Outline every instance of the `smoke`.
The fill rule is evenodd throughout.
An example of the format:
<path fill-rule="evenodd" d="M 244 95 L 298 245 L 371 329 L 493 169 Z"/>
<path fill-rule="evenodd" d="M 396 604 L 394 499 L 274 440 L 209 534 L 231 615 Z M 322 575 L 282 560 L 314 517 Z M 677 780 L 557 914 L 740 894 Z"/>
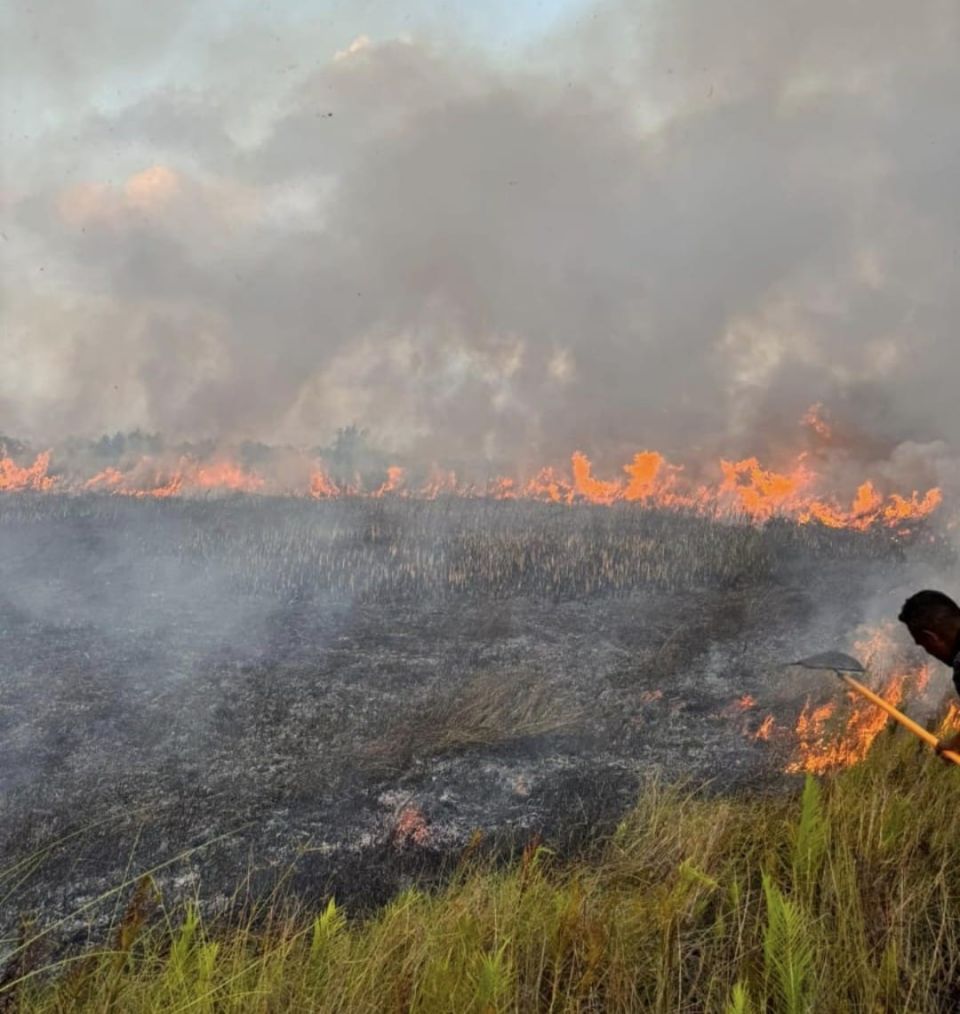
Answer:
<path fill-rule="evenodd" d="M 777 454 L 796 445 L 798 421 L 811 403 L 821 402 L 838 439 L 826 457 L 839 470 L 852 458 L 919 486 L 949 476 L 960 429 L 957 399 L 960 239 L 960 11 L 951 0 L 768 4 L 760 0 L 661 0 L 646 6 L 603 2 L 580 12 L 532 44 L 505 54 L 415 8 L 403 33 L 373 6 L 369 25 L 344 44 L 307 14 L 262 22 L 239 9 L 229 24 L 202 5 L 167 4 L 141 19 L 110 3 L 69 4 L 82 28 L 53 14 L 65 5 L 12 5 L 5 121 L 15 141 L 4 156 L 3 324 L 0 429 L 42 441 L 140 426 L 176 437 L 315 443 L 354 421 L 397 450 L 430 458 L 540 465 L 582 447 L 602 464 L 620 464 L 641 447 L 657 447 L 681 460 L 691 452 Z"/>

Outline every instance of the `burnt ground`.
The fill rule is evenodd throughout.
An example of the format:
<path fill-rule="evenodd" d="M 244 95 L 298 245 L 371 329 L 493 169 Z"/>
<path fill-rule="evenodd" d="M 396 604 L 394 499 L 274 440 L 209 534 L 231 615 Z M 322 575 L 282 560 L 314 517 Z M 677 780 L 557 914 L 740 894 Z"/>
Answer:
<path fill-rule="evenodd" d="M 346 504 L 137 504 L 48 498 L 7 503 L 0 513 L 0 919 L 8 937 L 21 914 L 31 911 L 66 943 L 98 933 L 116 913 L 117 898 L 95 903 L 100 894 L 165 862 L 157 877 L 169 901 L 194 892 L 212 911 L 228 906 L 238 888 L 257 897 L 279 881 L 310 905 L 332 893 L 358 911 L 380 903 L 413 877 L 437 874 L 480 829 L 487 841 L 509 850 L 539 834 L 560 849 L 578 849 L 630 807 L 642 780 L 654 773 L 709 783 L 710 791 L 773 791 L 785 784 L 783 747 L 751 738 L 765 714 L 795 715 L 806 690 L 781 662 L 825 647 L 846 647 L 854 626 L 899 603 L 904 586 L 931 564 L 902 545 L 823 533 L 720 531 L 716 523 L 537 508 L 446 506 Z M 748 693 L 757 705 L 741 713 L 733 704 Z"/>

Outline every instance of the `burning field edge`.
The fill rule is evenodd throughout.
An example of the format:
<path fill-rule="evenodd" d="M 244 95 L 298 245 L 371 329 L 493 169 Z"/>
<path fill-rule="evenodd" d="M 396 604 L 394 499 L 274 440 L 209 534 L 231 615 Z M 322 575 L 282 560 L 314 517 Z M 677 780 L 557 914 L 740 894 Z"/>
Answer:
<path fill-rule="evenodd" d="M 834 689 L 784 671 L 783 662 L 833 643 L 859 651 L 889 699 L 931 715 L 945 687 L 879 622 L 906 583 L 953 565 L 949 543 L 929 524 L 906 536 L 773 519 L 762 524 L 724 522 L 679 510 L 469 499 L 231 497 L 206 500 L 27 494 L 0 498 L 2 705 L 2 868 L 11 871 L 0 912 L 9 940 L 24 912 L 40 912 L 56 954 L 111 937 L 122 901 L 114 889 L 147 868 L 171 906 L 193 897 L 205 918 L 230 910 L 238 879 L 255 900 L 280 892 L 313 907 L 333 895 L 353 913 L 368 912 L 415 883 L 438 883 L 478 835 L 499 855 L 522 849 L 535 835 L 557 855 L 572 856 L 612 834 L 651 777 L 707 782 L 718 811 L 743 792 L 775 801 L 804 772 L 829 773 L 862 763 L 885 726 Z"/>

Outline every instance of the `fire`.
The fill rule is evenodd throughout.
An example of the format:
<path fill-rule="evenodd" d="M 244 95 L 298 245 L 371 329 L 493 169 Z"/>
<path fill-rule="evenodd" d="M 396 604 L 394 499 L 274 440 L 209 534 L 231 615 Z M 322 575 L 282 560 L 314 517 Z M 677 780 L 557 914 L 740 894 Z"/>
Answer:
<path fill-rule="evenodd" d="M 383 484 L 375 491 L 374 496 L 382 496 L 391 493 L 397 493 L 401 491 L 403 487 L 405 478 L 405 470 L 397 466 L 389 466 L 387 470 L 387 478 Z"/>
<path fill-rule="evenodd" d="M 316 469 L 311 476 L 309 494 L 316 499 L 324 499 L 337 496 L 339 491 L 337 486 L 322 469 Z"/>
<path fill-rule="evenodd" d="M 865 758 L 874 740 L 887 724 L 888 719 L 885 712 L 866 701 L 850 695 L 851 713 L 839 734 L 831 734 L 828 727 L 838 707 L 834 702 L 812 709 L 808 702 L 797 721 L 796 732 L 798 738 L 797 755 L 785 768 L 790 773 L 805 772 L 820 774 L 857 763 Z M 905 677 L 900 676 L 887 681 L 880 695 L 896 707 L 904 697 Z"/>
<path fill-rule="evenodd" d="M 266 484 L 262 478 L 245 471 L 237 464 L 226 460 L 203 464 L 188 457 L 181 457 L 177 465 L 169 472 L 149 460 L 140 463 L 132 473 L 124 473 L 114 467 L 109 467 L 82 483 L 82 489 L 88 491 L 105 491 L 118 495 L 164 499 L 189 494 L 200 494 L 210 492 L 231 492 L 254 493 L 263 491 Z"/>
<path fill-rule="evenodd" d="M 738 508 L 749 517 L 758 520 L 764 520 L 779 514 L 795 512 L 801 505 L 799 498 L 804 487 L 809 484 L 811 476 L 805 469 L 801 460 L 790 473 L 778 473 L 763 469 L 756 458 L 749 458 L 738 462 L 720 461 L 724 478 L 720 488 L 721 494 L 733 497 Z"/>
<path fill-rule="evenodd" d="M 941 734 L 950 734 L 960 731 L 960 706 L 955 701 L 951 701 L 943 718 L 940 724 L 940 730 Z"/>
<path fill-rule="evenodd" d="M 844 511 L 831 504 L 813 500 L 806 510 L 801 511 L 799 519 L 803 522 L 814 520 L 832 528 L 850 528 L 858 530 L 867 530 L 878 522 L 888 527 L 895 527 L 905 522 L 925 517 L 934 512 L 942 501 L 942 492 L 936 488 L 929 490 L 921 498 L 915 490 L 909 500 L 897 494 L 892 494 L 886 501 L 875 489 L 870 481 L 860 485 L 850 511 Z"/>
<path fill-rule="evenodd" d="M 114 492 L 122 492 L 125 482 L 124 473 L 113 467 L 108 467 L 84 482 L 83 486 L 84 490 L 108 490 Z"/>
<path fill-rule="evenodd" d="M 418 494 L 420 498 L 431 500 L 443 495 L 462 495 L 469 496 L 473 494 L 473 490 L 468 487 L 462 487 L 458 482 L 455 472 L 451 470 L 434 469 L 429 478 Z"/>
<path fill-rule="evenodd" d="M 52 490 L 56 484 L 56 479 L 48 475 L 51 453 L 47 451 L 39 454 L 31 466 L 19 467 L 10 457 L 0 457 L 0 491 L 9 492 L 36 491 L 43 492 Z"/>
<path fill-rule="evenodd" d="M 775 729 L 775 721 L 773 715 L 768 714 L 763 720 L 761 724 L 758 728 L 753 737 L 756 741 L 769 741 Z"/>
<path fill-rule="evenodd" d="M 237 465 L 228 461 L 223 461 L 208 465 L 200 465 L 187 461 L 188 467 L 181 476 L 183 482 L 199 490 L 228 490 L 232 492 L 254 493 L 262 491 L 266 482 L 258 476 L 245 471 Z"/>
<path fill-rule="evenodd" d="M 888 717 L 884 711 L 852 691 L 847 692 L 849 708 L 841 709 L 837 700 L 814 707 L 808 699 L 795 725 L 796 743 L 794 755 L 785 770 L 790 773 L 806 772 L 821 774 L 857 763 L 865 758 L 876 738 L 887 725 Z M 926 689 L 930 676 L 930 666 L 925 664 L 918 668 L 898 666 L 896 645 L 892 624 L 883 624 L 855 643 L 854 653 L 869 670 L 884 674 L 880 696 L 896 707 L 909 697 L 920 695 Z"/>
<path fill-rule="evenodd" d="M 573 486 L 576 493 L 589 502 L 601 504 L 610 504 L 621 498 L 623 493 L 622 484 L 617 481 L 602 481 L 593 477 L 591 461 L 581 452 L 577 451 L 572 455 Z"/>
<path fill-rule="evenodd" d="M 20 465 L 10 458 L 0 458 L 0 491 L 100 492 L 126 496 L 166 498 L 215 492 L 270 493 L 325 498 L 348 495 L 376 497 L 401 496 L 419 499 L 456 496 L 571 504 L 627 504 L 692 511 L 716 518 L 739 518 L 761 523 L 777 517 L 859 531 L 883 526 L 902 533 L 937 510 L 942 502 L 941 490 L 884 495 L 870 480 L 861 483 L 848 507 L 817 492 L 821 481 L 803 453 L 784 471 L 765 468 L 755 456 L 736 461 L 720 460 L 713 485 L 688 479 L 682 466 L 674 465 L 656 450 L 638 451 L 622 469 L 623 477 L 600 478 L 587 454 L 577 450 L 571 457 L 569 472 L 546 466 L 525 481 L 510 475 L 493 478 L 484 486 L 462 480 L 454 471 L 435 467 L 424 480 L 411 479 L 409 470 L 397 465 L 388 466 L 385 477 L 365 484 L 357 474 L 351 482 L 336 481 L 322 462 L 313 462 L 309 476 L 298 489 L 270 481 L 247 470 L 227 457 L 205 462 L 186 455 L 171 464 L 145 458 L 123 469 L 113 465 L 94 475 L 80 478 L 49 475 L 50 451 L 40 454 L 31 465 Z"/>
<path fill-rule="evenodd" d="M 660 453 L 653 451 L 646 451 L 635 454 L 631 463 L 624 466 L 624 470 L 630 478 L 623 492 L 623 499 L 630 501 L 647 500 L 655 497 L 661 502 L 668 502 L 675 494 L 675 484 L 678 473 L 682 470 L 677 466 L 671 466 Z"/>

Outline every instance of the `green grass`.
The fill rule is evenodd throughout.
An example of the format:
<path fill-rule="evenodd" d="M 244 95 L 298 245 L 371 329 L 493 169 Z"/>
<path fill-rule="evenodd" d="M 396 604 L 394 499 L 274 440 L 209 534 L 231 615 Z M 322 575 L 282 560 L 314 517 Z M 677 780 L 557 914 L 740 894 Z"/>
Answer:
<path fill-rule="evenodd" d="M 812 780 L 786 796 L 722 798 L 652 780 L 614 834 L 588 855 L 564 860 L 533 842 L 513 863 L 494 865 L 474 841 L 442 890 L 407 889 L 371 918 L 353 920 L 332 901 L 314 914 L 274 901 L 244 926 L 205 925 L 195 908 L 173 914 L 157 907 L 149 880 L 141 881 L 103 949 L 67 958 L 58 968 L 40 967 L 27 942 L 8 966 L 0 1009 L 30 1011 L 304 1011 L 620 1011 L 815 1012 L 960 1010 L 960 772 L 936 760 L 905 733 L 884 733 L 864 763 L 829 779 Z"/>

